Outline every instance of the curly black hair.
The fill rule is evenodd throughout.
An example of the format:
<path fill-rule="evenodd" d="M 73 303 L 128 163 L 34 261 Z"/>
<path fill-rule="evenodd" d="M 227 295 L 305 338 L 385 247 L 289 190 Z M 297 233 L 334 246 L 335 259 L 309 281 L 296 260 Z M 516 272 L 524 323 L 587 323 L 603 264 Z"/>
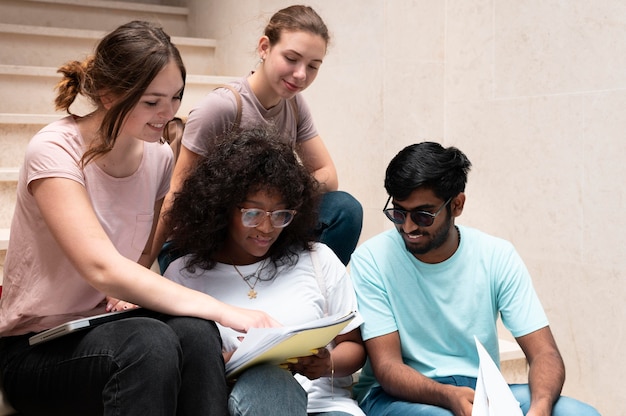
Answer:
<path fill-rule="evenodd" d="M 267 253 L 275 269 L 280 265 L 294 265 L 298 259 L 298 253 L 311 249 L 314 240 L 313 231 L 318 219 L 319 186 L 316 180 L 300 162 L 291 145 L 286 143 L 278 132 L 267 127 L 242 130 L 238 129 L 231 130 L 218 140 L 211 154 L 201 160 L 185 181 L 180 191 L 176 193 L 170 209 L 165 213 L 166 219 L 172 226 L 172 249 L 187 256 L 184 267 L 191 271 L 198 267 L 209 270 L 215 266 L 214 255 L 224 247 L 227 236 L 228 226 L 237 207 L 251 194 L 259 191 L 276 192 L 281 195 L 288 208 L 298 210 L 291 224 L 284 229 Z"/>

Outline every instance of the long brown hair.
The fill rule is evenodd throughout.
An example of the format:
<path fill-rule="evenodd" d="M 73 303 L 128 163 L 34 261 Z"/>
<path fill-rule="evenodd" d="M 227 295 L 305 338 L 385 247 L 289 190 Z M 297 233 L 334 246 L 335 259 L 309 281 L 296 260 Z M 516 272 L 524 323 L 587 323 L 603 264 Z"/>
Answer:
<path fill-rule="evenodd" d="M 85 96 L 99 109 L 103 106 L 101 99 L 103 95 L 110 95 L 116 99 L 115 103 L 106 113 L 98 131 L 96 139 L 84 154 L 81 161 L 84 166 L 92 160 L 105 154 L 113 148 L 125 119 L 158 73 L 173 59 L 179 67 L 184 83 L 186 78 L 186 70 L 178 50 L 161 27 L 151 22 L 133 21 L 119 27 L 104 37 L 97 46 L 94 54 L 83 61 L 71 61 L 57 69 L 63 76 L 56 86 L 58 92 L 55 101 L 55 109 L 65 111 L 71 114 L 70 107 L 79 94 Z"/>

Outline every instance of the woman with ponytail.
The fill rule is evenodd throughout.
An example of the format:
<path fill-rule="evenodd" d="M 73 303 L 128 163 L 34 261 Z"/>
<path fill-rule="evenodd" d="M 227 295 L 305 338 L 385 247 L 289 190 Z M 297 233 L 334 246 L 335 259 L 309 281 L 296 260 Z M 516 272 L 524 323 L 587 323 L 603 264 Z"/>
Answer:
<path fill-rule="evenodd" d="M 161 138 L 165 124 L 174 117 L 182 100 L 186 73 L 179 52 L 163 29 L 151 23 L 135 21 L 121 26 L 101 39 L 93 55 L 82 62 L 70 62 L 59 69 L 63 77 L 57 88 L 56 108 L 70 114 L 43 128 L 30 140 L 18 182 L 16 205 L 4 269 L 3 292 L 0 302 L 0 373 L 7 398 L 21 415 L 227 415 L 227 394 L 221 340 L 215 322 L 239 331 L 278 324 L 265 313 L 226 305 L 212 297 L 172 282 L 149 269 L 151 242 L 163 198 L 168 191 L 174 154 Z M 143 307 L 141 316 L 121 319 L 34 345 L 28 345 L 31 335 L 79 317 L 132 308 Z M 90 101 L 94 110 L 82 116 L 71 113 L 71 107 L 80 94 Z"/>

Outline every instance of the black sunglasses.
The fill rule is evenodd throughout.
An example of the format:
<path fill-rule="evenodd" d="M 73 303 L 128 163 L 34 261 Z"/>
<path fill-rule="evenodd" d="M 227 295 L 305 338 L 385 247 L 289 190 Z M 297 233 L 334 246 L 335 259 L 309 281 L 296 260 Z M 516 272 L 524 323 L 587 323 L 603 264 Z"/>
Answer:
<path fill-rule="evenodd" d="M 418 210 L 413 210 L 409 211 L 397 208 L 387 208 L 388 205 L 392 197 L 390 195 L 384 207 L 383 211 L 387 218 L 395 224 L 404 224 L 408 215 L 410 215 L 411 220 L 417 225 L 423 227 L 431 226 L 433 224 L 436 217 L 442 210 L 452 199 L 451 197 L 434 213 Z"/>

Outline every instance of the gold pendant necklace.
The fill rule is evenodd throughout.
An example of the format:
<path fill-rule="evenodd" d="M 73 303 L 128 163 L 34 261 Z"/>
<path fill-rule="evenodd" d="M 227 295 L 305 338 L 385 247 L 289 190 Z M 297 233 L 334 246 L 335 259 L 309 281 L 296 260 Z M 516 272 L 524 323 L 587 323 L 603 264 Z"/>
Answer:
<path fill-rule="evenodd" d="M 257 295 L 255 288 L 260 279 L 260 272 L 262 269 L 264 264 L 264 260 L 259 266 L 255 272 L 246 276 L 243 275 L 234 263 L 232 264 L 237 273 L 240 275 L 244 282 L 248 285 L 249 289 L 248 294 L 249 299 L 256 299 Z M 250 283 L 251 278 L 255 278 L 254 283 Z"/>

